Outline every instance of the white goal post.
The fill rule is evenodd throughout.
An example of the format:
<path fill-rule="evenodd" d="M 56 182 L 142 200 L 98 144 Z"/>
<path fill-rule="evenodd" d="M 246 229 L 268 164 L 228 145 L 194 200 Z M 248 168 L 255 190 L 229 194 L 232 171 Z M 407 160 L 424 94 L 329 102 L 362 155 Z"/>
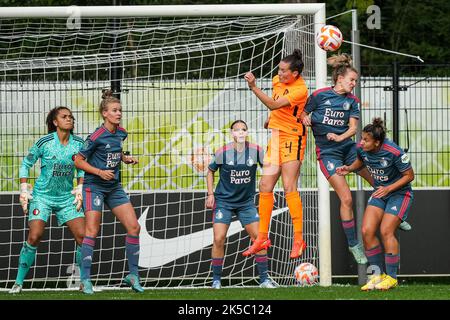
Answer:
<path fill-rule="evenodd" d="M 216 61 L 214 54 L 209 55 L 209 52 L 218 52 L 217 56 L 223 53 L 219 50 L 222 43 L 230 41 L 224 37 L 211 40 L 205 41 L 207 45 L 211 44 L 212 48 L 204 48 L 208 51 L 208 55 L 202 52 L 199 56 L 196 49 L 191 49 L 198 45 L 194 42 L 204 43 L 196 39 L 203 39 L 201 32 L 209 22 L 208 17 L 218 18 L 216 24 L 221 24 L 220 17 L 255 17 L 278 16 L 311 16 L 311 21 L 313 25 L 314 34 L 325 24 L 325 3 L 310 4 L 248 4 L 226 5 L 185 5 L 171 6 L 167 5 L 159 6 L 86 6 L 54 7 L 5 7 L 0 10 L 0 32 L 2 26 L 1 21 L 12 21 L 16 19 L 22 24 L 27 19 L 65 19 L 73 25 L 79 23 L 86 18 L 101 18 L 116 19 L 139 17 L 161 19 L 165 24 L 168 18 L 179 18 L 186 17 L 186 21 L 184 25 L 177 26 L 177 34 L 174 39 L 167 48 L 164 48 L 164 44 L 160 44 L 170 55 L 176 57 L 169 61 L 175 64 L 174 70 L 170 71 L 166 74 L 162 71 L 159 77 L 162 82 L 156 82 L 156 77 L 151 72 L 151 62 L 154 57 L 153 52 L 158 50 L 149 45 L 148 50 L 144 55 L 138 49 L 129 51 L 105 53 L 102 51 L 91 53 L 91 51 L 87 52 L 86 56 L 80 56 L 76 49 L 73 49 L 74 54 L 70 54 L 57 56 L 52 55 L 44 56 L 40 56 L 18 50 L 20 53 L 6 51 L 7 55 L 0 63 L 0 113 L 5 114 L 4 121 L 11 126 L 17 125 L 13 129 L 19 132 L 21 130 L 18 123 L 22 121 L 13 121 L 15 114 L 12 115 L 14 108 L 8 105 L 13 101 L 22 103 L 32 95 L 27 98 L 16 98 L 20 95 L 15 93 L 19 90 L 39 91 L 40 86 L 34 83 L 29 84 L 30 88 L 26 90 L 27 86 L 21 83 L 23 77 L 36 77 L 36 73 L 41 78 L 50 77 L 54 77 L 55 81 L 44 85 L 42 91 L 46 90 L 51 91 L 48 86 L 53 86 L 54 90 L 59 90 L 58 81 L 65 83 L 72 80 L 70 73 L 74 69 L 78 68 L 83 65 L 95 66 L 93 72 L 97 72 L 103 68 L 111 67 L 115 63 L 120 62 L 123 66 L 129 63 L 135 67 L 130 73 L 135 74 L 134 78 L 131 77 L 127 80 L 137 86 L 142 84 L 139 71 L 139 61 L 143 59 L 148 59 L 148 70 L 145 76 L 147 81 L 146 85 L 151 85 L 163 87 L 168 90 L 172 89 L 177 92 L 184 89 L 178 86 L 175 82 L 164 79 L 164 75 L 168 74 L 173 75 L 173 79 L 179 77 L 182 72 L 177 70 L 177 53 L 183 56 L 183 61 L 191 59 L 200 59 L 202 67 L 207 69 L 203 62 L 209 59 Z M 226 62 L 220 67 L 225 69 L 223 78 L 219 80 L 214 77 L 214 72 L 218 69 L 214 66 L 207 72 L 212 72 L 211 81 L 206 84 L 198 85 L 194 90 L 201 91 L 207 87 L 213 90 L 220 90 L 213 86 L 218 86 L 221 90 L 243 92 L 245 86 L 238 81 L 242 74 L 240 70 L 241 65 L 249 62 L 245 60 L 239 60 L 235 63 L 230 56 L 237 55 L 244 56 L 243 52 L 252 51 L 257 53 L 256 47 L 260 47 L 264 50 L 261 56 L 263 61 L 265 55 L 276 51 L 275 48 L 279 43 L 271 44 L 279 40 L 274 40 L 269 37 L 277 32 L 288 32 L 280 22 L 280 31 L 266 30 L 260 32 L 264 38 L 265 42 L 255 43 L 253 48 L 244 47 L 243 42 L 239 41 L 226 43 Z M 315 205 L 318 212 L 318 224 L 317 228 L 318 238 L 318 256 L 320 279 L 320 286 L 330 286 L 332 282 L 331 261 L 331 236 L 330 213 L 330 201 L 329 186 L 327 181 L 321 172 L 316 162 L 317 182 L 314 189 L 318 191 L 318 198 Z M 311 74 L 306 75 L 310 78 L 311 85 L 315 90 L 326 86 L 327 80 L 326 52 L 322 50 L 316 45 L 314 40 L 314 44 L 309 43 L 311 50 L 310 55 L 311 60 L 314 65 L 311 65 Z M 6 182 L 2 186 L 0 197 L 11 192 L 11 197 L 10 204 L 0 202 L 0 210 L 9 213 L 17 212 L 17 193 L 14 192 L 14 183 L 10 184 L 10 180 L 17 179 L 17 176 L 9 176 L 6 174 L 1 174 L 0 183 L 2 179 Z M 215 106 L 222 104 L 232 104 L 229 100 L 232 95 L 231 93 L 214 95 Z M 165 30 L 173 29 L 161 24 L 155 27 L 149 25 L 145 25 L 146 30 L 143 34 L 152 33 L 156 34 L 160 32 L 158 28 Z M 196 26 L 199 30 L 194 39 L 192 34 L 184 35 L 194 28 L 191 24 L 191 18 L 201 18 L 200 23 Z M 11 264 L 11 257 L 7 259 L 1 248 L 2 231 L 5 235 L 7 231 L 0 229 L 0 264 L 6 261 Z M 296 43 L 290 43 L 291 39 L 282 39 L 280 43 L 285 51 L 296 47 Z M 90 84 L 80 83 L 73 83 L 72 91 L 77 90 L 92 90 L 94 89 L 88 88 Z M 12 138 L 8 138 L 11 132 L 0 131 L 0 135 L 2 140 L 2 146 L 8 144 Z M 4 35 L 4 38 L 0 37 L 0 51 L 2 47 L 2 39 L 12 39 L 11 43 L 16 39 L 21 40 L 21 34 Z M 188 66 L 186 72 L 187 77 L 192 74 L 200 74 L 198 79 L 201 79 L 202 73 L 206 69 L 190 70 Z M 11 270 L 17 266 L 9 266 L 0 265 L 0 273 L 3 271 L 10 277 Z M 180 195 L 180 200 L 171 200 L 171 195 L 173 191 L 167 191 L 167 207 L 174 201 L 178 203 L 184 201 Z M 235 113 L 234 109 L 230 111 L 228 107 L 223 109 L 223 112 L 229 112 L 236 116 L 241 112 L 245 113 L 252 112 L 244 109 Z M 112 78 L 98 80 L 97 88 L 104 87 Z M 139 193 L 129 190 L 131 195 L 135 196 L 137 201 L 141 201 L 145 194 Z M 241 38 L 249 42 L 253 42 L 251 36 L 243 31 L 238 31 L 242 33 Z M 161 65 L 161 70 L 165 70 L 166 65 L 165 63 L 169 58 L 158 58 Z M 6 172 L 6 167 L 9 162 L 5 160 L 0 163 L 0 169 Z M 50 34 L 58 34 L 61 30 L 54 27 L 53 31 L 50 27 L 47 31 Z M 144 142 L 146 146 L 154 142 L 161 143 L 162 140 L 155 141 L 150 138 Z M 241 24 L 241 20 L 234 24 L 226 25 L 230 30 Z M 148 44 L 145 39 L 140 38 L 135 42 L 142 43 L 143 46 Z M 59 72 L 67 74 L 67 78 L 62 77 L 63 81 L 59 81 Z M 155 162 L 149 163 L 148 166 L 154 168 L 160 160 L 155 160 Z M 180 44 L 178 38 L 186 37 L 186 44 Z M 221 119 L 214 119 L 222 125 L 214 129 L 218 130 L 223 130 Z M 195 198 L 200 190 L 196 189 L 192 191 L 192 197 Z M 231 78 L 234 81 L 232 86 L 222 84 L 230 80 Z M 3 27 L 14 32 L 15 28 L 4 24 Z M 134 98 L 130 96 L 125 105 L 133 103 Z M 97 120 L 90 116 L 89 128 L 92 128 L 91 124 Z M 81 73 L 91 71 L 91 67 L 81 69 Z M 24 46 L 28 46 L 29 37 L 26 40 L 22 41 Z M 179 132 L 176 137 L 181 137 L 188 132 Z M 186 102 L 188 108 L 194 103 L 194 98 L 191 102 Z M 144 189 L 148 187 L 143 182 L 141 187 L 136 189 Z M 4 215 L 0 215 L 0 222 L 7 219 Z M 207 113 L 214 117 L 219 118 L 220 116 L 214 113 Z M 145 212 L 146 217 L 148 212 L 142 206 L 141 213 Z M 246 102 L 245 104 L 253 98 L 245 96 Z M 88 38 L 86 46 L 90 45 L 90 40 L 95 38 Z M 192 90 L 190 84 L 186 84 L 187 90 Z M 259 112 L 261 108 L 252 106 L 252 108 Z M 195 99 L 205 99 L 206 94 Z M 255 26 L 252 36 L 258 32 Z M 270 78 L 264 83 L 270 86 Z M 235 100 L 239 102 L 239 93 L 237 98 L 234 92 Z M 9 252 L 9 256 L 13 254 L 17 257 L 18 252 L 13 253 Z M 312 133 L 307 140 L 313 141 Z M 136 143 L 135 150 L 142 148 Z M 237 68 L 237 71 L 230 72 L 231 68 Z M 150 152 L 151 147 L 142 147 Z M 142 173 L 141 171 L 136 176 L 138 180 Z M 173 35 L 169 31 L 164 37 L 169 38 L 168 34 Z M 77 123 L 76 130 L 83 124 Z M 79 115 L 86 111 L 78 110 Z M 190 267 L 191 261 L 187 261 L 187 266 Z M 251 24 L 257 23 L 253 21 L 246 21 Z M 81 130 L 89 131 L 86 126 Z M 156 199 L 160 195 L 151 195 Z M 57 99 L 50 98 L 51 103 Z M 271 71 L 275 70 L 276 65 L 272 67 Z M 23 114 L 29 111 L 22 109 Z M 157 99 L 165 99 L 164 95 Z M 250 128 L 255 130 L 259 130 L 262 128 Z M 24 239 L 25 231 L 21 231 Z M 254 100 L 252 105 L 256 105 L 256 100 Z M 14 162 L 15 170 L 18 164 Z M 162 172 L 166 169 L 157 169 Z M 6 41 L 4 47 L 7 51 Z M 233 49 L 241 47 L 234 52 Z M 259 120 L 253 124 L 261 123 Z M 157 186 L 165 185 L 163 182 Z M 295 27 L 295 32 L 300 31 Z M 133 135 L 132 129 L 129 136 Z M 142 134 L 136 129 L 137 134 Z M 11 228 L 13 228 L 13 222 L 11 222 Z M 193 186 L 190 186 L 185 189 L 187 190 Z M 159 37 L 155 42 L 160 41 Z M 137 184 L 140 181 L 133 181 Z M 36 38 L 36 43 L 40 40 Z M 140 110 L 135 112 L 139 114 Z M 161 263 L 165 262 L 163 258 Z M 154 29 L 158 31 L 150 31 Z M 32 119 L 30 122 L 36 121 Z M 2 122 L 2 126 L 6 125 Z M 286 26 L 291 25 L 286 23 Z"/>

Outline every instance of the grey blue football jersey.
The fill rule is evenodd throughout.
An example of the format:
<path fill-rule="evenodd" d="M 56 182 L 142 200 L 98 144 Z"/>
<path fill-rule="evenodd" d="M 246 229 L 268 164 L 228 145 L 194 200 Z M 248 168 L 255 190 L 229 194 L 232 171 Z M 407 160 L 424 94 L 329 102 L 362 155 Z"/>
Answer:
<path fill-rule="evenodd" d="M 357 155 L 359 159 L 363 161 L 363 162 L 374 179 L 375 185 L 376 187 L 381 186 L 387 186 L 392 184 L 402 178 L 402 172 L 412 168 L 409 157 L 398 145 L 386 138 L 383 144 L 378 152 L 365 152 L 359 144 L 357 147 Z M 411 190 L 411 186 L 410 183 L 397 191 L 404 190 Z"/>
<path fill-rule="evenodd" d="M 335 92 L 331 86 L 314 91 L 309 97 L 305 107 L 305 111 L 311 114 L 312 131 L 316 140 L 326 140 L 326 134 L 330 133 L 341 134 L 347 131 L 349 127 L 349 122 L 350 118 L 360 119 L 360 112 L 359 108 L 360 102 L 358 98 L 351 93 L 342 95 Z"/>
<path fill-rule="evenodd" d="M 76 170 L 77 172 L 76 178 L 84 177 L 84 171 L 75 169 L 74 162 L 74 157 L 82 147 L 84 142 L 81 138 L 70 135 L 68 144 L 64 146 L 60 142 L 59 137 L 55 131 L 39 139 L 31 148 L 27 156 L 23 161 L 19 173 L 20 178 L 28 178 L 30 169 L 40 158 L 40 167 L 41 171 L 39 176 L 34 185 L 33 192 L 33 196 L 45 197 L 50 200 L 58 201 L 72 196 L 73 182 Z"/>
<path fill-rule="evenodd" d="M 214 158 L 209 165 L 209 169 L 215 172 L 219 169 L 220 177 L 215 190 L 215 197 L 216 201 L 228 208 L 235 208 L 254 203 L 254 198 L 256 187 L 256 174 L 258 162 L 262 166 L 264 155 L 263 149 L 259 146 L 247 142 L 243 151 L 239 152 L 234 148 L 234 144 L 230 143 L 217 150 Z"/>
<path fill-rule="evenodd" d="M 107 187 L 120 183 L 120 165 L 122 158 L 122 150 L 123 142 L 127 137 L 127 133 L 125 129 L 119 126 L 115 132 L 111 132 L 103 125 L 95 130 L 92 134 L 88 136 L 82 148 L 79 152 L 86 160 L 91 165 L 96 168 L 103 170 L 114 170 L 114 178 L 107 181 L 96 175 L 86 173 L 84 178 L 85 184 L 95 184 Z"/>

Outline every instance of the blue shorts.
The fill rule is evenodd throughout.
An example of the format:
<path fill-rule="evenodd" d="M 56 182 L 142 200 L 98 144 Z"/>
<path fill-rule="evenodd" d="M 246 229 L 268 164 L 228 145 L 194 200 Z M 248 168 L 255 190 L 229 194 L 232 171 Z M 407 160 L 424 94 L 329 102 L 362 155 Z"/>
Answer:
<path fill-rule="evenodd" d="M 345 165 L 349 165 L 353 163 L 356 159 L 357 155 L 356 148 L 356 144 L 353 140 L 349 139 L 343 142 L 339 143 L 332 141 L 325 142 L 325 140 L 319 143 L 316 139 L 316 155 L 319 162 L 320 168 L 325 177 L 328 179 L 336 173 L 336 168 Z"/>
<path fill-rule="evenodd" d="M 83 184 L 83 205 L 85 212 L 91 211 L 95 211 L 102 212 L 103 207 L 103 203 L 106 203 L 110 209 L 112 209 L 120 205 L 130 202 L 129 198 L 123 189 L 122 185 L 118 184 L 115 186 L 106 188 L 95 185 Z"/>
<path fill-rule="evenodd" d="M 237 216 L 243 227 L 254 222 L 259 222 L 259 216 L 258 212 L 256 208 L 253 204 L 251 205 L 247 205 L 237 208 L 231 209 L 221 205 L 220 203 L 216 203 L 216 205 L 213 210 L 213 223 L 221 223 L 225 224 L 230 225 L 232 218 L 233 214 L 237 215 Z"/>
<path fill-rule="evenodd" d="M 29 221 L 38 220 L 42 220 L 47 223 L 50 216 L 54 211 L 56 216 L 58 226 L 62 226 L 67 222 L 76 218 L 84 218 L 83 208 L 78 211 L 76 209 L 76 204 L 73 204 L 74 196 L 69 197 L 65 200 L 59 201 L 53 201 L 42 196 L 35 196 L 31 201 L 29 207 Z"/>
<path fill-rule="evenodd" d="M 385 213 L 393 214 L 399 217 L 402 221 L 406 221 L 411 207 L 413 202 L 413 192 L 410 190 L 400 190 L 386 196 L 382 198 L 376 198 L 370 197 L 367 204 L 383 209 Z"/>

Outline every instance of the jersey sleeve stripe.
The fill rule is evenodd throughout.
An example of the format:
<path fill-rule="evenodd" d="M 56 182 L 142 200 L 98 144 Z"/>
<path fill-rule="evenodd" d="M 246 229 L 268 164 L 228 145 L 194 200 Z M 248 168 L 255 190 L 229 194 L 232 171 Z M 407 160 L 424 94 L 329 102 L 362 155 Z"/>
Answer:
<path fill-rule="evenodd" d="M 261 151 L 261 147 L 259 145 L 250 143 L 249 142 L 248 147 L 252 149 L 256 149 L 257 151 Z"/>
<path fill-rule="evenodd" d="M 314 97 L 318 95 L 318 94 L 322 92 L 331 90 L 333 88 L 329 87 L 324 87 L 326 88 L 322 88 L 314 91 L 313 94 Z"/>
<path fill-rule="evenodd" d="M 358 97 L 350 93 L 349 92 L 348 97 L 353 99 L 358 103 L 360 103 L 360 101 Z"/>
<path fill-rule="evenodd" d="M 391 146 L 384 144 L 383 146 L 383 150 L 387 151 L 397 156 L 399 156 L 401 154 L 400 151 Z"/>
<path fill-rule="evenodd" d="M 217 156 L 227 151 L 228 150 L 229 150 L 233 147 L 230 145 L 226 145 L 217 150 L 216 154 Z"/>
<path fill-rule="evenodd" d="M 47 142 L 54 140 L 54 138 L 53 134 L 49 135 L 48 135 L 42 138 L 37 141 L 36 146 L 39 148 L 44 144 Z"/>
<path fill-rule="evenodd" d="M 93 133 L 90 137 L 90 140 L 93 141 L 94 141 L 104 133 L 105 133 L 105 129 L 103 128 L 99 128 L 98 130 Z"/>

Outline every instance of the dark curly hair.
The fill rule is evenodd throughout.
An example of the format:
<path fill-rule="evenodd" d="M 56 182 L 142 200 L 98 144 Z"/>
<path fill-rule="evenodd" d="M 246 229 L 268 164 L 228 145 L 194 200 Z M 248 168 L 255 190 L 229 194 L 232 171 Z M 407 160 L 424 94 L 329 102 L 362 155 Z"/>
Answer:
<path fill-rule="evenodd" d="M 69 111 L 73 118 L 73 119 L 75 123 L 75 119 L 73 116 L 72 111 L 67 107 L 63 106 L 59 106 L 50 110 L 47 116 L 46 121 L 47 127 L 48 129 L 48 133 L 51 133 L 57 131 L 57 129 L 53 122 L 56 118 L 60 111 L 64 109 Z M 69 132 L 73 133 L 73 129 Z"/>
<path fill-rule="evenodd" d="M 379 142 L 383 143 L 386 136 L 386 128 L 385 128 L 383 120 L 378 117 L 373 119 L 372 123 L 365 126 L 363 130 L 363 132 L 370 134 L 376 141 L 381 141 Z"/>

